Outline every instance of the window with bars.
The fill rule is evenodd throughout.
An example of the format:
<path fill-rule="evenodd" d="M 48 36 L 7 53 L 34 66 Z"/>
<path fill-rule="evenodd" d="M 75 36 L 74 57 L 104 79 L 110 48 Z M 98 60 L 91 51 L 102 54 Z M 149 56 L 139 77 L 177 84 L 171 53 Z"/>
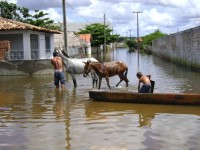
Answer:
<path fill-rule="evenodd" d="M 46 52 L 50 52 L 51 48 L 50 37 L 50 35 L 46 34 L 45 37 L 45 50 Z"/>

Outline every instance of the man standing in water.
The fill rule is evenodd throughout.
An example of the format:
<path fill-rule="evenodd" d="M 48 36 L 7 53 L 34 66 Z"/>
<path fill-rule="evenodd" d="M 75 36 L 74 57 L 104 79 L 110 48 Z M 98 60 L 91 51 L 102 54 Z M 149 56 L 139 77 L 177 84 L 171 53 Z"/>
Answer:
<path fill-rule="evenodd" d="M 150 75 L 145 76 L 144 74 L 143 76 L 141 72 L 137 72 L 137 74 L 136 75 L 139 80 L 138 87 L 138 93 L 150 93 L 151 92 L 151 88 Z M 141 81 L 143 84 L 141 88 L 140 89 L 140 85 Z"/>
<path fill-rule="evenodd" d="M 53 52 L 53 58 L 51 59 L 51 63 L 54 67 L 55 70 L 54 75 L 54 83 L 57 89 L 58 87 L 59 89 L 59 83 L 61 83 L 61 88 L 64 89 L 65 85 L 65 79 L 64 68 L 62 58 L 58 56 L 58 52 Z"/>

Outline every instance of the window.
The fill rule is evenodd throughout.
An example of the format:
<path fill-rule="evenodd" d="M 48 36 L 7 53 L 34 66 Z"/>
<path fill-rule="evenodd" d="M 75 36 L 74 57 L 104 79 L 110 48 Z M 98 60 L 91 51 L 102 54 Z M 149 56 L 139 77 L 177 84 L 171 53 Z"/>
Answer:
<path fill-rule="evenodd" d="M 46 34 L 45 37 L 45 50 L 46 52 L 50 52 L 51 48 L 50 39 L 50 35 Z"/>

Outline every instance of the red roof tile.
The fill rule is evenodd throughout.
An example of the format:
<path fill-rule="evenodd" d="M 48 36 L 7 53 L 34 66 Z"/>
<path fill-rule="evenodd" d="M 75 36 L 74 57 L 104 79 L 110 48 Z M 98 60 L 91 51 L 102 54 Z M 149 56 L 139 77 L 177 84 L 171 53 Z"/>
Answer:
<path fill-rule="evenodd" d="M 84 41 L 88 43 L 92 42 L 91 41 L 91 34 L 79 34 L 79 37 Z"/>
<path fill-rule="evenodd" d="M 32 30 L 45 32 L 54 33 L 62 33 L 59 31 L 55 30 L 51 30 L 44 28 L 32 25 L 25 23 L 24 23 L 17 21 L 12 20 L 0 17 L 0 31 L 15 30 Z"/>

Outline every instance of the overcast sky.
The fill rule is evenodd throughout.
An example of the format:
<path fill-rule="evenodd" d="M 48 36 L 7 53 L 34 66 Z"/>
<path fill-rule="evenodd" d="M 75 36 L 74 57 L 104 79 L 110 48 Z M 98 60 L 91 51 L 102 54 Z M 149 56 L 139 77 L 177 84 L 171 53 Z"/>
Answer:
<path fill-rule="evenodd" d="M 111 22 L 114 32 L 123 36 L 130 36 L 137 36 L 137 14 L 132 12 L 143 12 L 138 14 L 139 24 L 139 32 L 141 36 L 151 33 L 158 29 L 163 32 L 168 34 L 184 30 L 200 25 L 200 0 L 66 0 L 67 18 L 68 22 L 103 22 L 103 17 L 105 13 L 106 17 L 106 21 Z M 31 10 L 39 9 L 49 13 L 51 19 L 56 22 L 58 21 L 62 22 L 62 0 L 7 0 L 8 2 L 12 2 L 16 4 L 21 7 L 25 7 Z"/>

